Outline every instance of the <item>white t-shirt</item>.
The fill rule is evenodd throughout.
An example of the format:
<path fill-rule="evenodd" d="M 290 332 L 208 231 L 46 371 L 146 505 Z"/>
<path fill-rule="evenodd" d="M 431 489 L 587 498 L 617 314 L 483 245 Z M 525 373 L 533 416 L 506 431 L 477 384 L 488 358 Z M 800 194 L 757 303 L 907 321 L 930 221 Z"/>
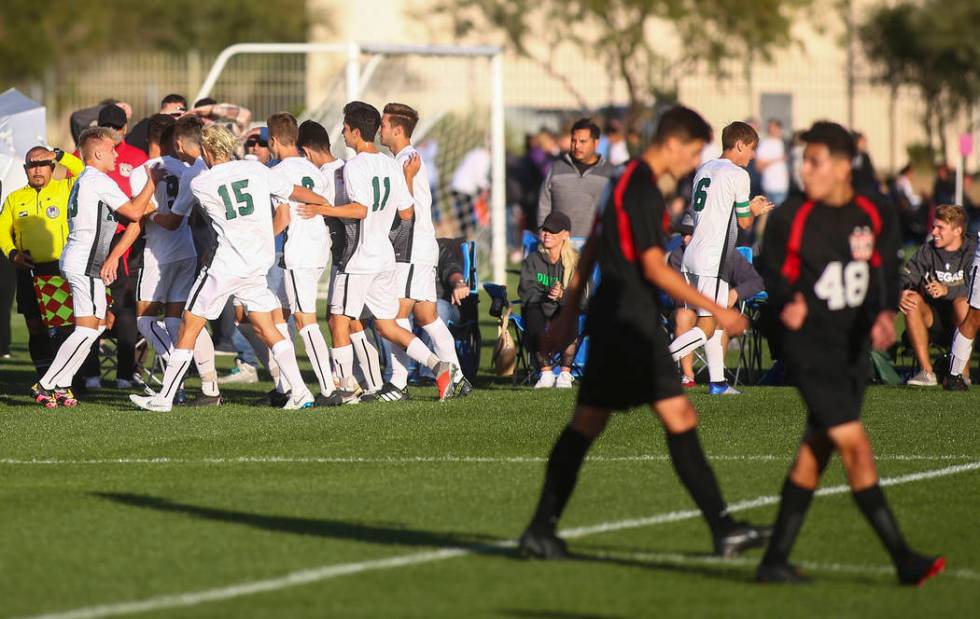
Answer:
<path fill-rule="evenodd" d="M 413 207 L 413 199 L 407 188 L 401 164 L 384 154 L 363 152 L 358 154 L 344 165 L 344 184 L 350 200 L 367 207 L 367 216 L 359 222 L 359 232 L 355 248 L 345 267 L 345 273 L 358 274 L 380 273 L 395 269 L 395 253 L 388 236 L 397 212 Z"/>
<path fill-rule="evenodd" d="M 490 153 L 486 148 L 479 147 L 471 150 L 465 154 L 462 161 L 454 172 L 451 184 L 452 190 L 466 195 L 475 196 L 490 186 L 491 158 Z"/>
<path fill-rule="evenodd" d="M 694 231 L 690 242 L 685 250 L 682 264 L 686 271 L 701 276 L 720 277 L 724 271 L 722 259 L 734 248 L 737 236 L 736 218 L 750 216 L 750 178 L 748 172 L 727 159 L 721 158 L 707 163 L 699 169 L 694 180 L 691 212 L 694 219 Z"/>
<path fill-rule="evenodd" d="M 300 216 L 297 210 L 299 202 L 287 201 L 290 209 L 290 222 L 285 231 L 285 240 L 283 254 L 283 263 L 286 268 L 325 268 L 329 261 L 330 251 L 330 238 L 326 222 L 322 216 L 306 219 Z M 320 169 L 305 157 L 295 156 L 283 159 L 273 169 L 280 173 L 294 185 L 302 186 L 330 200 L 330 195 L 333 183 L 328 181 Z"/>
<path fill-rule="evenodd" d="M 772 163 L 763 169 L 761 182 L 764 193 L 786 193 L 789 189 L 789 174 L 787 162 L 783 160 Z M 756 160 L 772 161 L 785 157 L 785 147 L 781 138 L 767 137 L 762 139 L 757 149 Z"/>
<path fill-rule="evenodd" d="M 432 216 L 432 198 L 427 167 L 420 154 L 421 166 L 413 181 L 414 218 L 412 222 L 411 239 L 405 253 L 405 262 L 427 266 L 437 266 L 439 251 Z M 418 153 L 413 146 L 409 145 L 396 154 L 395 158 L 399 165 L 403 167 L 413 153 Z"/>
<path fill-rule="evenodd" d="M 145 223 L 144 230 L 146 242 L 143 258 L 145 267 L 154 267 L 197 257 L 192 235 L 185 216 L 177 229 L 171 231 L 158 225 L 148 218 Z M 162 214 L 170 213 L 172 206 L 178 197 L 182 175 L 190 167 L 175 157 L 165 156 L 149 160 L 146 164 L 151 167 L 163 166 L 169 174 L 156 185 L 152 200 L 156 206 L 156 212 Z M 144 165 L 133 170 L 130 179 L 131 191 L 134 198 L 141 192 L 147 181 L 147 176 Z"/>
<path fill-rule="evenodd" d="M 264 277 L 275 262 L 275 248 L 273 226 L 272 195 L 286 201 L 295 187 L 284 175 L 256 161 L 243 160 L 221 163 L 198 175 L 191 183 L 191 190 L 210 219 L 217 238 L 217 246 L 210 267 L 211 273 L 239 277 Z"/>
<path fill-rule="evenodd" d="M 117 226 L 115 211 L 130 200 L 116 182 L 104 173 L 87 165 L 72 187 L 68 202 L 68 218 L 69 232 L 60 260 L 60 270 L 64 272 L 98 277 L 99 271 L 109 252 L 109 247 Z"/>

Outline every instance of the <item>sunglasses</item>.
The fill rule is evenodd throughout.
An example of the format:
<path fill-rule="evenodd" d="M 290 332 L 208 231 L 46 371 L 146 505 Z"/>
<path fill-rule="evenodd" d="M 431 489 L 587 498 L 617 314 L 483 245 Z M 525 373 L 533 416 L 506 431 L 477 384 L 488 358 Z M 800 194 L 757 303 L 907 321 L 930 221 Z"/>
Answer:
<path fill-rule="evenodd" d="M 257 147 L 255 146 L 267 147 L 267 142 L 256 139 L 250 139 L 245 142 L 244 146 L 248 148 Z"/>
<path fill-rule="evenodd" d="M 38 160 L 32 161 L 26 163 L 24 167 L 27 169 L 49 167 L 53 170 L 56 166 L 56 162 L 49 160 Z"/>

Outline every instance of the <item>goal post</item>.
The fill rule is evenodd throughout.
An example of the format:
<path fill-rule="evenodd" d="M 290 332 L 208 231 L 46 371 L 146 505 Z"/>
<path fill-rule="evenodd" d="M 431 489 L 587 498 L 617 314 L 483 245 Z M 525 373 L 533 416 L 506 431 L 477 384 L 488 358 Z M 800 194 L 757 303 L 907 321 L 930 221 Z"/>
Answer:
<path fill-rule="evenodd" d="M 408 103 L 419 101 L 421 121 L 413 140 L 428 139 L 439 146 L 439 184 L 432 192 L 441 203 L 435 214 L 474 221 L 455 221 L 461 233 L 479 241 L 482 272 L 489 272 L 495 282 L 506 282 L 507 230 L 503 58 L 499 46 L 475 46 L 388 44 L 350 42 L 346 43 L 242 43 L 229 46 L 218 55 L 196 95 L 195 100 L 210 96 L 227 99 L 253 109 L 256 121 L 279 109 L 262 109 L 271 105 L 283 106 L 282 99 L 266 105 L 250 103 L 249 95 L 260 89 L 290 91 L 295 107 L 303 107 L 298 116 L 318 120 L 329 130 L 333 144 L 339 141 L 339 121 L 344 103 L 364 98 L 373 103 L 395 100 Z M 473 204 L 473 211 L 460 214 L 457 207 L 446 208 L 455 195 L 449 181 L 467 153 L 485 147 L 489 151 L 490 175 L 488 204 Z M 288 68 L 306 79 L 286 82 L 284 64 L 274 59 L 291 55 L 306 59 Z M 234 61 L 240 63 L 251 57 L 256 65 L 235 71 L 230 68 Z M 325 59 L 329 59 L 328 68 L 319 70 Z M 465 84 L 453 82 L 454 77 Z"/>

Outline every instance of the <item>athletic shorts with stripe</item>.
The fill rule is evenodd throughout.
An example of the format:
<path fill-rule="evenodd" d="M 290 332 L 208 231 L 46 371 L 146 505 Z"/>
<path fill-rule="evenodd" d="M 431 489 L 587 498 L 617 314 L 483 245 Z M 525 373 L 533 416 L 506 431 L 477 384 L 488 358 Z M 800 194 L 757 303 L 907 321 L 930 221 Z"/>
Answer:
<path fill-rule="evenodd" d="M 360 318 L 365 307 L 377 319 L 396 319 L 399 307 L 399 296 L 396 269 L 380 273 L 356 274 L 338 272 L 334 279 L 330 303 L 330 314 L 343 315 L 355 320 Z"/>
<path fill-rule="evenodd" d="M 305 313 L 316 313 L 316 303 L 319 283 L 325 268 L 300 268 L 298 269 L 284 269 L 283 283 L 288 301 L 290 311 L 294 313 L 298 312 Z"/>
<path fill-rule="evenodd" d="M 971 273 L 969 281 L 969 293 L 968 297 L 969 305 L 975 309 L 980 310 L 980 280 L 980 252 L 980 244 L 978 244 L 978 248 L 975 255 L 971 269 Z"/>
<path fill-rule="evenodd" d="M 437 302 L 436 287 L 436 266 L 407 263 L 396 263 L 397 283 L 400 298 L 433 303 Z"/>
<path fill-rule="evenodd" d="M 172 303 L 186 302 L 191 288 L 195 281 L 195 275 L 197 264 L 196 257 L 154 266 L 144 265 L 140 270 L 137 287 L 137 295 L 138 301 Z"/>
<path fill-rule="evenodd" d="M 713 301 L 722 307 L 728 307 L 729 283 L 722 278 L 697 275 L 690 273 L 684 273 L 684 274 L 691 286 L 696 288 L 700 293 Z M 696 307 L 698 317 L 711 316 L 711 312 Z"/>
<path fill-rule="evenodd" d="M 233 299 L 236 305 L 242 305 L 247 312 L 270 312 L 281 307 L 279 301 L 269 288 L 266 279 L 260 275 L 245 277 L 228 276 L 215 273 L 206 268 L 202 270 L 192 287 L 186 307 L 192 314 L 212 320 L 220 316 L 229 298 Z"/>
<path fill-rule="evenodd" d="M 277 264 L 271 267 L 266 276 L 267 286 L 274 295 L 279 301 L 281 308 L 289 308 L 290 304 L 285 285 L 285 271 L 282 267 L 278 266 L 278 257 Z"/>
<path fill-rule="evenodd" d="M 65 272 L 64 277 L 71 289 L 74 316 L 77 318 L 93 316 L 101 320 L 106 317 L 107 302 L 105 285 L 100 278 L 95 278 L 80 274 Z"/>

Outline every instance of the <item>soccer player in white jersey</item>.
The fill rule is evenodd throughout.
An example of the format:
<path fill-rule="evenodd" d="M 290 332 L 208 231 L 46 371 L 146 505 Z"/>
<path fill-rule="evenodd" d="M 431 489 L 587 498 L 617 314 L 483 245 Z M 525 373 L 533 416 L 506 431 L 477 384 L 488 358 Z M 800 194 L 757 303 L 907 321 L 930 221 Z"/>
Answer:
<path fill-rule="evenodd" d="M 969 363 L 973 350 L 974 342 L 977 333 L 980 328 L 980 280 L 980 237 L 978 243 L 972 266 L 968 299 L 970 308 L 966 317 L 955 331 L 951 348 L 950 371 L 943 383 L 944 389 L 951 391 L 965 391 L 969 389 L 969 385 L 963 377 L 963 371 Z"/>
<path fill-rule="evenodd" d="M 151 199 L 156 182 L 163 173 L 153 170 L 142 192 L 131 201 L 106 173 L 115 168 L 116 154 L 112 134 L 107 128 L 88 128 L 79 135 L 78 146 L 86 166 L 72 188 L 68 202 L 69 233 L 60 261 L 60 269 L 71 288 L 76 328 L 60 347 L 50 367 L 33 390 L 37 401 L 49 409 L 58 406 L 72 407 L 78 404 L 70 388 L 74 375 L 85 360 L 93 344 L 105 328 L 106 304 L 106 287 L 100 275 L 120 215 L 137 223 L 152 206 Z"/>
<path fill-rule="evenodd" d="M 209 169 L 191 181 L 191 190 L 209 218 L 217 236 L 217 247 L 208 264 L 203 267 L 191 290 L 177 341 L 169 359 L 160 391 L 152 396 L 129 396 L 136 405 L 147 410 L 166 412 L 170 410 L 175 392 L 191 360 L 195 341 L 208 320 L 218 318 L 230 297 L 241 302 L 250 316 L 250 321 L 275 358 L 291 389 L 291 397 L 282 408 L 289 410 L 313 406 L 314 399 L 302 380 L 291 341 L 285 339 L 273 325 L 271 312 L 279 303 L 266 284 L 265 276 L 275 259 L 271 197 L 325 203 L 324 198 L 302 187 L 293 185 L 282 175 L 255 161 L 233 161 L 238 144 L 234 136 L 225 128 L 216 124 L 205 127 L 202 133 L 203 157 Z M 174 208 L 175 215 L 187 215 L 185 211 Z M 288 205 L 283 202 L 277 209 L 287 209 Z"/>
<path fill-rule="evenodd" d="M 742 122 L 733 122 L 722 131 L 722 158 L 707 162 L 698 171 L 694 180 L 692 206 L 695 228 L 690 242 L 684 252 L 682 269 L 699 292 L 723 307 L 729 307 L 729 283 L 724 279 L 726 258 L 734 250 L 738 228 L 749 229 L 755 217 L 769 212 L 773 206 L 763 195 L 750 199 L 750 178 L 745 168 L 754 157 L 759 137 L 752 127 Z M 728 385 L 724 373 L 724 351 L 722 345 L 723 330 L 717 329 L 713 315 L 698 307 L 698 319 L 695 327 L 675 339 L 669 347 L 675 362 L 704 345 L 709 372 L 709 393 L 713 395 L 738 395 L 738 391 Z"/>
<path fill-rule="evenodd" d="M 364 326 L 360 320 L 349 320 L 349 328 L 345 320 L 344 329 L 349 330 L 349 336 L 366 388 L 362 390 L 353 375 L 341 376 L 340 363 L 336 373 L 342 401 L 346 403 L 356 403 L 363 398 L 366 402 L 375 398 L 383 384 L 378 350 L 367 337 Z M 325 128 L 314 121 L 306 120 L 299 127 L 297 144 L 309 160 L 316 165 L 327 178 L 329 187 L 324 195 L 331 204 L 346 204 L 350 202 L 344 185 L 343 172 L 344 160 L 332 156 L 329 135 Z M 328 298 L 330 298 L 338 277 L 343 277 L 344 267 L 353 253 L 359 232 L 359 219 L 325 218 L 330 231 L 332 260 Z M 329 322 L 332 334 L 337 332 L 337 318 L 331 314 Z"/>
<path fill-rule="evenodd" d="M 437 312 L 436 282 L 439 250 L 432 218 L 432 197 L 425 163 L 410 141 L 419 119 L 417 111 L 409 106 L 392 102 L 384 107 L 380 129 L 380 142 L 390 150 L 405 172 L 406 184 L 413 199 L 413 213 L 411 219 L 400 219 L 400 224 L 393 233 L 392 243 L 396 254 L 396 270 L 398 275 L 399 309 L 397 323 L 410 332 L 412 327 L 409 317 L 414 313 L 416 323 L 430 336 L 435 355 L 450 362 L 458 368 L 453 379 L 455 395 L 465 396 L 473 389 L 460 370 L 453 336 Z M 408 357 L 400 347 L 392 346 L 389 361 L 392 367 L 391 378 L 378 395 L 380 400 L 393 401 L 407 398 Z"/>
<path fill-rule="evenodd" d="M 435 376 L 440 400 L 445 400 L 450 394 L 456 367 L 432 353 L 421 340 L 395 322 L 399 307 L 395 254 L 388 236 L 395 218 L 411 219 L 414 203 L 406 184 L 402 166 L 393 159 L 379 152 L 373 143 L 381 123 L 381 115 L 375 107 L 355 100 L 344 107 L 344 137 L 346 145 L 358 153 L 344 165 L 345 186 L 350 203 L 345 205 L 325 206 L 304 205 L 298 210 L 307 217 L 323 216 L 360 219 L 359 233 L 354 251 L 346 265 L 343 277 L 338 277 L 330 303 L 337 327 L 334 343 L 334 355 L 344 374 L 349 376 L 353 361 L 353 353 L 349 335 L 350 320 L 359 318 L 365 307 L 371 312 L 380 335 L 406 350 L 410 357 L 430 368 Z"/>
<path fill-rule="evenodd" d="M 284 281 L 289 307 L 319 383 L 320 391 L 316 401 L 318 406 L 335 406 L 342 403 L 340 394 L 335 391 L 328 346 L 317 322 L 316 305 L 318 286 L 330 257 L 330 236 L 325 220 L 321 218 L 305 219 L 295 212 L 300 203 L 289 201 L 289 208 L 282 211 L 287 218 L 282 263 L 284 270 Z M 277 113 L 268 118 L 268 147 L 279 162 L 273 169 L 280 173 L 293 184 L 302 186 L 330 200 L 333 187 L 333 177 L 329 181 L 316 165 L 306 158 L 297 148 L 298 123 L 290 113 Z M 287 324 L 276 324 L 285 338 L 290 338 Z"/>

